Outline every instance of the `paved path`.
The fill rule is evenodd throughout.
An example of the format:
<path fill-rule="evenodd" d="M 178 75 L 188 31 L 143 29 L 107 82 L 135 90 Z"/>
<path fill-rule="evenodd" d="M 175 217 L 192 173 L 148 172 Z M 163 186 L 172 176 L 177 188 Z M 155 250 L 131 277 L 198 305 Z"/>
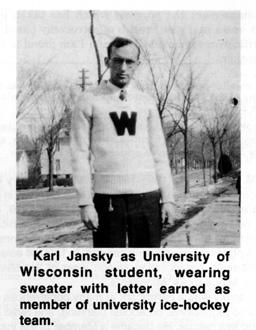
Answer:
<path fill-rule="evenodd" d="M 166 247 L 240 247 L 240 209 L 238 205 L 238 195 L 234 183 L 228 186 L 224 194 L 223 194 L 205 207 L 203 211 L 199 212 L 196 216 L 186 221 L 183 226 L 163 240 L 162 245 Z"/>

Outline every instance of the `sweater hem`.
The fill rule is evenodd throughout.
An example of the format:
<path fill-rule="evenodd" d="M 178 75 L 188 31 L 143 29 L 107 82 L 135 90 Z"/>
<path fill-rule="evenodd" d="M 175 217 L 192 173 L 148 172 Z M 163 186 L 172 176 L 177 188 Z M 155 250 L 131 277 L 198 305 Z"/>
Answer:
<path fill-rule="evenodd" d="M 95 173 L 94 178 L 94 192 L 102 194 L 133 194 L 144 193 L 152 191 L 159 189 L 154 169 L 149 171 L 132 173 L 110 174 Z"/>

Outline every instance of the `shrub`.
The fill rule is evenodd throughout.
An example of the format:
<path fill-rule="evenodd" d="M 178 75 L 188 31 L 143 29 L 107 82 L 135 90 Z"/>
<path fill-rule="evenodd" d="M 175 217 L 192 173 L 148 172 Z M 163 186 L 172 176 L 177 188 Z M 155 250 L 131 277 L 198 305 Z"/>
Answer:
<path fill-rule="evenodd" d="M 72 178 L 66 178 L 66 182 L 67 186 L 73 186 L 73 182 Z"/>
<path fill-rule="evenodd" d="M 73 182 L 72 178 L 60 178 L 56 179 L 56 185 L 59 186 L 65 186 L 63 187 L 69 186 L 73 186 Z"/>
<path fill-rule="evenodd" d="M 59 186 L 65 186 L 66 185 L 65 182 L 65 178 L 57 178 L 56 181 L 56 185 Z"/>
<path fill-rule="evenodd" d="M 40 186 L 43 187 L 49 187 L 49 181 L 48 177 L 44 177 L 40 182 Z M 56 180 L 58 179 L 53 179 L 53 186 L 56 186 Z"/>
<path fill-rule="evenodd" d="M 43 180 L 42 185 L 43 183 L 43 187 L 48 187 L 49 186 L 48 183 L 48 179 L 44 179 L 46 180 Z"/>
<path fill-rule="evenodd" d="M 16 188 L 17 190 L 24 189 L 34 189 L 36 186 L 35 181 L 33 176 L 30 176 L 30 177 L 22 179 L 16 179 Z"/>
<path fill-rule="evenodd" d="M 28 189 L 29 187 L 29 180 L 27 179 L 17 179 L 16 182 L 16 188 L 17 190 L 24 189 Z"/>
<path fill-rule="evenodd" d="M 228 155 L 224 154 L 222 155 L 221 156 L 218 164 L 218 168 L 220 172 L 225 175 L 232 171 L 232 164 L 230 159 Z"/>

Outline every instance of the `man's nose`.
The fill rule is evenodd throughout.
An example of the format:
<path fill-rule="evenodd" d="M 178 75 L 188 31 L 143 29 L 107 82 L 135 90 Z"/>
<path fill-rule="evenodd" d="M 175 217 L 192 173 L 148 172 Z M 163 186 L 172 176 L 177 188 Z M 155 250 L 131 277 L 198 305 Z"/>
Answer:
<path fill-rule="evenodd" d="M 124 60 L 121 65 L 120 68 L 121 70 L 125 71 L 127 68 L 127 64 L 125 60 Z"/>

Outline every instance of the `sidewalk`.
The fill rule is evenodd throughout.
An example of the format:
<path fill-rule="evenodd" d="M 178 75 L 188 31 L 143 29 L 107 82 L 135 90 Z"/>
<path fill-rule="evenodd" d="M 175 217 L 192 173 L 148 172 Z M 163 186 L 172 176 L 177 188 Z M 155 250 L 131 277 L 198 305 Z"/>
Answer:
<path fill-rule="evenodd" d="M 240 247 L 240 209 L 238 205 L 238 199 L 239 197 L 235 188 L 234 184 L 229 186 L 225 192 L 211 203 L 207 205 L 204 209 L 192 218 L 188 220 L 176 231 L 165 238 L 162 242 L 162 247 L 232 247 Z"/>

